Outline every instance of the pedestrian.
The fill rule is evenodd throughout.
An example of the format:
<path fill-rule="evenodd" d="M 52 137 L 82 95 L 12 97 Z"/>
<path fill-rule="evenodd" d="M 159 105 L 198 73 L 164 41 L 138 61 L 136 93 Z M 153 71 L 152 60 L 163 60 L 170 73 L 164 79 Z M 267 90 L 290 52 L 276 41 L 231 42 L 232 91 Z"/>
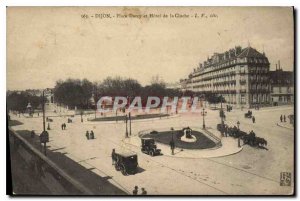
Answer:
<path fill-rule="evenodd" d="M 170 142 L 170 146 L 172 153 L 173 156 L 174 154 L 175 144 L 173 138 Z"/>
<path fill-rule="evenodd" d="M 147 195 L 147 190 L 146 192 L 145 188 L 141 188 L 142 192 L 141 195 Z"/>
<path fill-rule="evenodd" d="M 283 118 L 282 114 L 280 117 L 280 122 L 282 122 Z"/>
<path fill-rule="evenodd" d="M 90 132 L 86 131 L 86 137 L 88 141 L 89 139 L 89 133 Z"/>
<path fill-rule="evenodd" d="M 61 125 L 62 131 L 64 129 L 64 125 L 62 123 Z"/>
<path fill-rule="evenodd" d="M 64 125 L 64 131 L 66 128 L 66 124 L 64 122 L 63 127 Z"/>
<path fill-rule="evenodd" d="M 91 129 L 90 135 L 90 139 L 94 139 L 94 133 Z"/>
<path fill-rule="evenodd" d="M 138 193 L 138 186 L 135 186 L 133 191 L 133 195 L 137 195 Z"/>
<path fill-rule="evenodd" d="M 31 132 L 31 138 L 34 138 L 35 137 L 35 133 L 33 129 Z"/>
<path fill-rule="evenodd" d="M 252 120 L 254 124 L 255 122 L 255 117 L 253 115 Z"/>
<path fill-rule="evenodd" d="M 113 149 L 112 152 L 111 156 L 112 158 L 112 165 L 115 165 L 116 158 L 115 149 Z"/>
<path fill-rule="evenodd" d="M 283 116 L 284 122 L 286 122 L 286 116 L 285 115 Z"/>

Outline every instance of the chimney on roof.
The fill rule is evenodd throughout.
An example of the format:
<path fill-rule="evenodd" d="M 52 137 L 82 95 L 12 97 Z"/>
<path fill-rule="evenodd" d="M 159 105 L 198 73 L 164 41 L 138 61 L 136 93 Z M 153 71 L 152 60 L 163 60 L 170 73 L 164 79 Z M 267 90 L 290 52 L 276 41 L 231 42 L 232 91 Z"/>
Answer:
<path fill-rule="evenodd" d="M 280 59 L 278 62 L 278 66 L 279 70 L 281 69 L 280 64 Z"/>
<path fill-rule="evenodd" d="M 276 65 L 276 72 L 277 70 L 277 63 Z"/>

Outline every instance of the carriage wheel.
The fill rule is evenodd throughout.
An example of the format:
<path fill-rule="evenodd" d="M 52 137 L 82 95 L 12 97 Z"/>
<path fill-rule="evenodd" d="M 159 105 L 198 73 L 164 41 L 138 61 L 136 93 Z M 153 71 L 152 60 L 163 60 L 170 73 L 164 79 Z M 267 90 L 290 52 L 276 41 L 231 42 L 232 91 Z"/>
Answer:
<path fill-rule="evenodd" d="M 154 155 L 154 153 L 152 149 L 149 153 L 149 155 L 153 157 Z"/>

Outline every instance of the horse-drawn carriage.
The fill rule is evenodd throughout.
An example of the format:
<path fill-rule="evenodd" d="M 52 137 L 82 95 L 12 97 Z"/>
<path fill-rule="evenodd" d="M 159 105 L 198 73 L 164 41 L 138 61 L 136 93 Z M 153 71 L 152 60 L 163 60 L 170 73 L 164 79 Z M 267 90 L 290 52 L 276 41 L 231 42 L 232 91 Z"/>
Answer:
<path fill-rule="evenodd" d="M 249 110 L 248 112 L 244 114 L 245 116 L 245 118 L 252 118 L 252 111 Z"/>
<path fill-rule="evenodd" d="M 133 174 L 137 173 L 138 165 L 137 154 L 133 153 L 114 153 L 113 160 L 114 160 L 115 168 L 117 171 L 121 171 L 123 175 L 126 175 Z"/>
<path fill-rule="evenodd" d="M 221 132 L 221 133 L 225 131 L 225 128 L 228 126 L 225 124 L 217 124 L 217 130 Z"/>
<path fill-rule="evenodd" d="M 155 143 L 154 139 L 150 138 L 141 138 L 141 150 L 142 152 L 147 154 L 151 156 L 160 155 L 161 153 L 161 149 L 157 149 L 157 145 Z"/>
<path fill-rule="evenodd" d="M 255 136 L 257 135 L 252 131 L 248 134 L 245 132 L 237 128 L 236 126 L 232 127 L 228 127 L 228 125 L 224 124 L 217 124 L 217 130 L 219 130 L 223 135 L 225 131 L 227 132 L 228 136 L 235 138 L 239 138 L 244 141 L 242 142 L 245 144 L 247 144 L 253 147 L 262 147 L 267 146 L 267 141 L 263 138 Z"/>
<path fill-rule="evenodd" d="M 252 111 L 249 110 L 248 112 L 244 114 L 245 116 L 245 118 L 252 118 Z"/>
<path fill-rule="evenodd" d="M 243 143 L 246 144 L 251 145 L 249 146 L 253 146 L 255 147 L 260 146 L 262 147 L 267 145 L 267 141 L 263 138 L 257 137 L 255 133 L 252 131 L 248 134 L 244 135 L 242 139 L 243 139 Z"/>
<path fill-rule="evenodd" d="M 72 119 L 70 118 L 68 118 L 68 123 L 72 123 Z"/>

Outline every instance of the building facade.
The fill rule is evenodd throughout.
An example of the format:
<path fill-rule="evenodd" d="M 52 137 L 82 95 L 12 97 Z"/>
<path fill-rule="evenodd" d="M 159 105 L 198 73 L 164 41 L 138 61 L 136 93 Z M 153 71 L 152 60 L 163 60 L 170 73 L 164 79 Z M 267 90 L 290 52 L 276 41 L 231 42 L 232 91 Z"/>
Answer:
<path fill-rule="evenodd" d="M 198 66 L 189 76 L 188 78 L 183 80 L 181 84 L 185 86 L 183 90 L 187 89 L 195 92 L 199 92 L 204 94 L 211 93 L 221 95 L 225 98 L 226 102 L 230 104 L 234 104 L 238 106 L 249 107 L 256 105 L 264 106 L 270 103 L 270 91 L 269 74 L 270 64 L 268 59 L 264 53 L 260 53 L 255 49 L 249 46 L 249 47 L 243 49 L 239 46 L 238 46 L 223 53 L 216 53 Z"/>
<path fill-rule="evenodd" d="M 289 71 L 283 71 L 280 67 L 280 63 L 278 70 L 276 65 L 276 71 L 271 71 L 269 72 L 270 76 L 271 90 L 271 102 L 273 106 L 291 104 L 295 103 L 294 102 L 294 79 L 293 72 Z"/>

